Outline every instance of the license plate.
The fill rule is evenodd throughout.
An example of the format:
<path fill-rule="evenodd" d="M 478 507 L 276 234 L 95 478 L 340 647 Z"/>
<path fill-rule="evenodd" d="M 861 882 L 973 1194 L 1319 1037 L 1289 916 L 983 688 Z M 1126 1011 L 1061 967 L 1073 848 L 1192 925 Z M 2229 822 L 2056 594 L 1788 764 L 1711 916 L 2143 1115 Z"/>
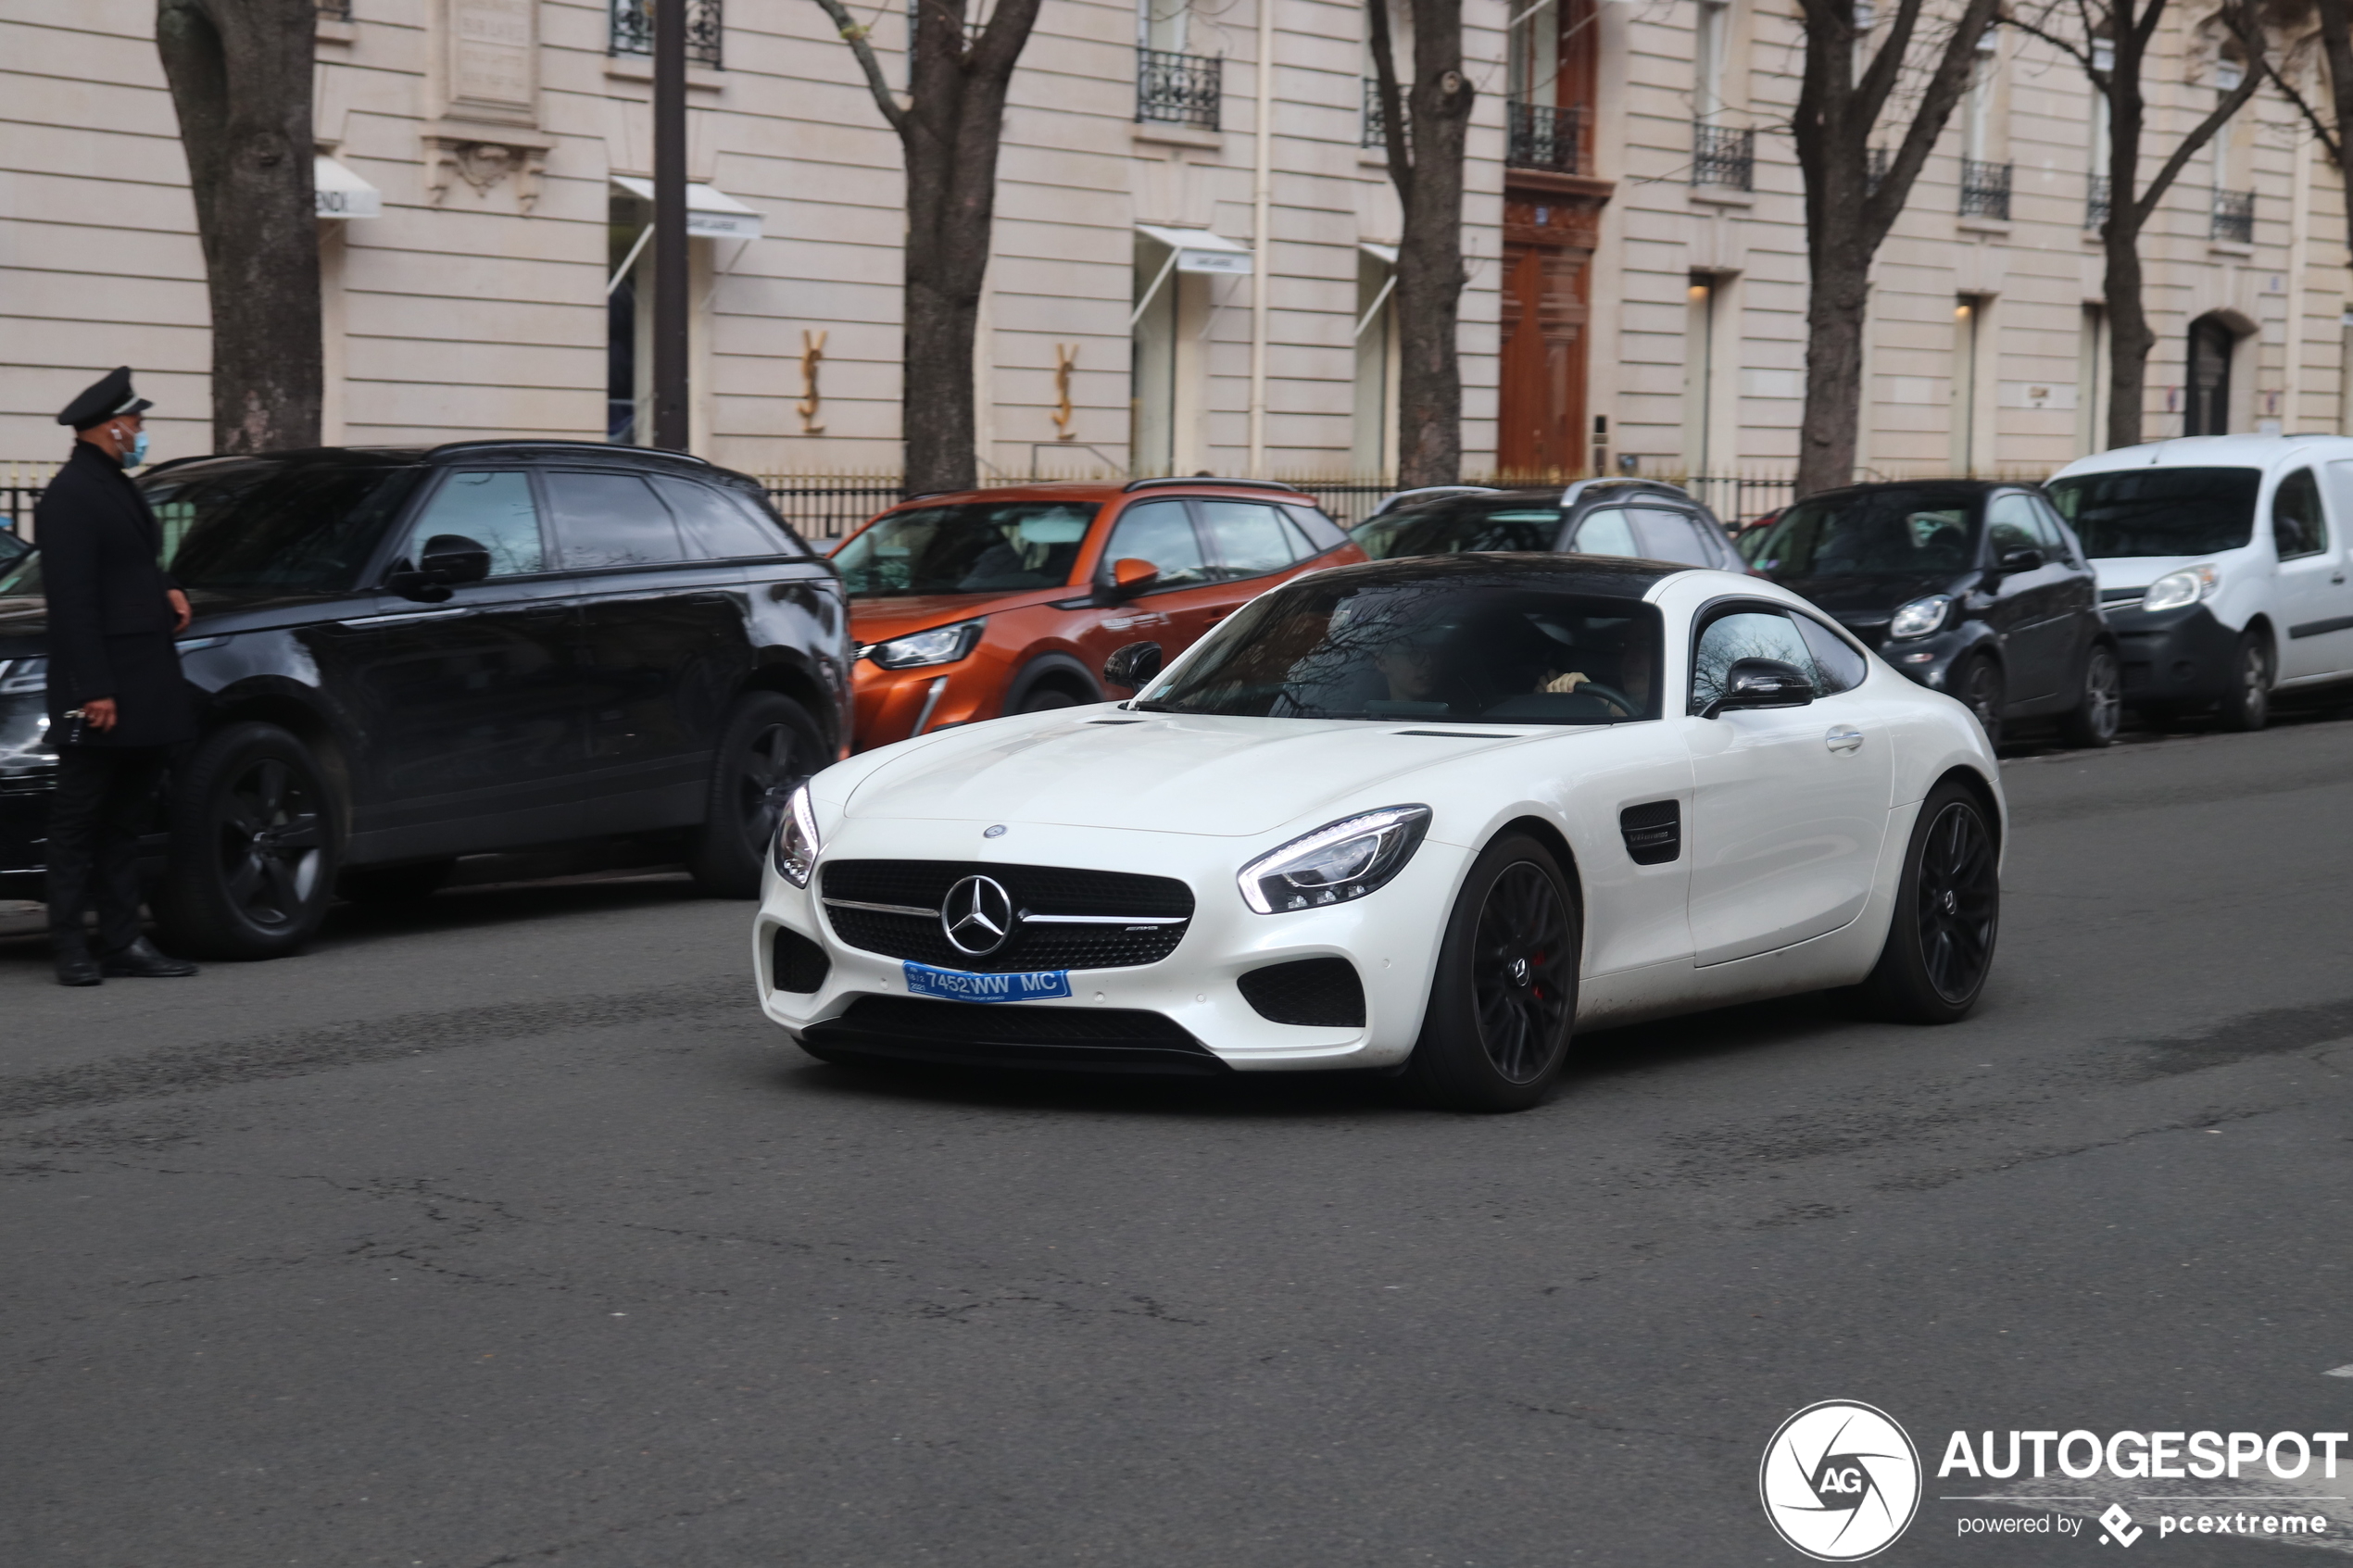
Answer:
<path fill-rule="evenodd" d="M 1026 1001 L 1068 997 L 1073 995 L 1066 971 L 1000 973 L 977 973 L 940 969 L 911 961 L 902 962 L 909 995 L 978 1003 Z"/>

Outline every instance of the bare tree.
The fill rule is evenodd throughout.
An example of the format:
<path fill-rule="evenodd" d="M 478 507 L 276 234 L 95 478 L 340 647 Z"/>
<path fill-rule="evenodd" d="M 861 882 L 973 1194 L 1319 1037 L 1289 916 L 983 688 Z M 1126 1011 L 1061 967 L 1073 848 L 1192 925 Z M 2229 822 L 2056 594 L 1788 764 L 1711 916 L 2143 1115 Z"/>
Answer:
<path fill-rule="evenodd" d="M 1400 345 L 1399 484 L 1406 487 L 1453 483 L 1460 478 L 1462 395 L 1457 335 L 1461 295 L 1466 283 L 1461 236 L 1466 134 L 1476 93 L 1462 69 L 1462 0 L 1409 0 L 1415 73 L 1409 89 L 1400 84 L 1387 0 L 1366 0 L 1389 171 L 1403 211 L 1394 287 Z"/>
<path fill-rule="evenodd" d="M 2317 107 L 2302 91 L 2278 61 L 2266 60 L 2267 69 L 2279 87 L 2306 120 L 2337 169 L 2348 193 L 2353 193 L 2353 143 L 2348 143 L 2347 128 L 2353 125 L 2353 5 L 2347 0 L 2288 0 L 2274 9 L 2271 19 L 2293 29 L 2311 29 L 2317 12 L 2317 31 L 2308 33 L 2302 44 L 2318 44 L 2327 97 Z M 2353 247 L 2353 198 L 2346 206 L 2348 247 Z"/>
<path fill-rule="evenodd" d="M 879 111 L 900 139 L 906 173 L 907 229 L 903 257 L 904 329 L 902 413 L 905 483 L 911 492 L 966 489 L 976 483 L 974 354 L 978 313 L 990 246 L 997 166 L 1009 82 L 1036 20 L 1041 0 L 1001 0 L 975 33 L 967 20 L 967 0 L 922 0 L 915 9 L 908 105 L 902 107 L 888 86 L 867 33 L 839 0 L 816 0 L 852 48 Z"/>
<path fill-rule="evenodd" d="M 320 277 L 313 171 L 312 82 L 317 10 L 315 0 L 157 0 L 157 44 L 180 124 L 207 270 L 212 330 L 211 381 L 215 447 L 227 453 L 315 446 L 319 443 L 323 380 Z"/>
<path fill-rule="evenodd" d="M 1870 261 L 1906 204 L 1913 184 L 1971 77 L 1979 41 L 1995 15 L 1997 0 L 1962 0 L 1948 37 L 1924 46 L 1926 68 L 1910 61 L 1922 29 L 1924 0 L 1900 0 L 1876 50 L 1857 76 L 1857 8 L 1853 0 L 1799 0 L 1806 53 L 1793 129 L 1805 192 L 1810 282 L 1806 392 L 1795 490 L 1798 496 L 1853 482 L 1862 386 L 1862 355 Z M 1870 147 L 1875 132 L 1891 111 L 1899 85 L 1917 90 L 1900 144 L 1874 180 Z"/>
<path fill-rule="evenodd" d="M 2266 71 L 2264 40 L 2253 0 L 2224 0 L 2215 16 L 2246 52 L 2241 78 L 2175 146 L 2145 184 L 2139 176 L 2148 136 L 2145 73 L 2148 55 L 2169 0 L 2053 0 L 2040 11 L 2013 14 L 2010 23 L 2073 58 L 2106 101 L 2109 128 L 2106 149 L 2108 211 L 2100 229 L 2105 262 L 2103 297 L 2110 329 L 2109 401 L 2106 445 L 2111 449 L 2142 442 L 2146 360 L 2157 341 L 2146 316 L 2139 246 L 2141 235 L 2188 160 L 2253 96 Z"/>

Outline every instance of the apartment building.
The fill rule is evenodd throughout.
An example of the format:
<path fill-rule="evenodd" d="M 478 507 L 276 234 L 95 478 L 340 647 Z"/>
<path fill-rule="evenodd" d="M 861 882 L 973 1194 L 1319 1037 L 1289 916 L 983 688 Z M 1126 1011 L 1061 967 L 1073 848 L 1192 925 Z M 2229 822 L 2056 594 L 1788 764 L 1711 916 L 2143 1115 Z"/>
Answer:
<path fill-rule="evenodd" d="M 1393 467 L 1396 383 L 1390 282 L 1399 218 L 1379 148 L 1362 6 L 1331 0 L 1048 0 L 1013 88 L 977 363 L 983 470 L 1004 475 L 1138 470 L 1380 475 Z M 1471 280 L 1462 308 L 1468 471 L 1785 472 L 1793 460 L 1804 380 L 1805 259 L 1799 177 L 1786 128 L 1803 52 L 1789 0 L 1465 0 L 1475 112 L 1464 236 Z M 384 445 L 501 434 L 630 440 L 646 398 L 650 72 L 646 0 L 351 0 L 321 7 L 316 95 L 330 441 Z M 759 472 L 893 471 L 899 464 L 901 192 L 897 144 L 815 0 L 689 0 L 694 445 L 715 460 Z M 2044 471 L 2098 444 L 2104 368 L 2094 96 L 2076 67 L 2008 30 L 1998 34 L 1876 268 L 1861 462 L 1867 473 Z M 184 167 L 144 0 L 1 15 L 0 458 L 44 458 L 58 445 L 49 413 L 103 366 L 138 365 L 165 458 L 208 443 L 206 297 Z M 2150 367 L 2149 431 L 2347 428 L 2344 193 L 2287 106 L 2267 88 L 2170 196 L 2145 247 L 2160 347 Z M 2188 12 L 2160 43 L 2152 149 L 2206 110 L 2235 69 Z M 886 68 L 904 82 L 907 15 L 887 3 L 871 19 Z"/>

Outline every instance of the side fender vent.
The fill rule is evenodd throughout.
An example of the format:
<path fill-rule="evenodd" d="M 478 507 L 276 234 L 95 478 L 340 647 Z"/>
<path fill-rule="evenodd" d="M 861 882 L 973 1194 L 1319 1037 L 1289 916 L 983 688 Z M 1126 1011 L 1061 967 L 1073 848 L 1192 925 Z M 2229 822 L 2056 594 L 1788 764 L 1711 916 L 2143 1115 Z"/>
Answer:
<path fill-rule="evenodd" d="M 1680 803 L 1675 799 L 1628 807 L 1620 812 L 1621 834 L 1630 859 L 1641 866 L 1674 862 L 1680 855 Z"/>

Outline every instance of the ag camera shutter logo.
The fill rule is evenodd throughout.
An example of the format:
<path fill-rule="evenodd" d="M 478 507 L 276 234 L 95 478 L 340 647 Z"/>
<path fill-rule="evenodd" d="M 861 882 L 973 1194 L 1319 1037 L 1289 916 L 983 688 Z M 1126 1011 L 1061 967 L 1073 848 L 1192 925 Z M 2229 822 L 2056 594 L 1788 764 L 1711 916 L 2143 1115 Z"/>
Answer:
<path fill-rule="evenodd" d="M 1921 1463 L 1909 1436 L 1893 1418 L 1870 1405 L 1830 1399 L 1805 1408 L 1785 1420 L 1768 1444 L 1759 1474 L 1760 1496 L 1768 1519 L 1785 1543 L 1806 1556 L 1820 1562 L 1845 1562 L 1869 1558 L 1898 1540 L 1914 1518 L 1921 1495 Z"/>

